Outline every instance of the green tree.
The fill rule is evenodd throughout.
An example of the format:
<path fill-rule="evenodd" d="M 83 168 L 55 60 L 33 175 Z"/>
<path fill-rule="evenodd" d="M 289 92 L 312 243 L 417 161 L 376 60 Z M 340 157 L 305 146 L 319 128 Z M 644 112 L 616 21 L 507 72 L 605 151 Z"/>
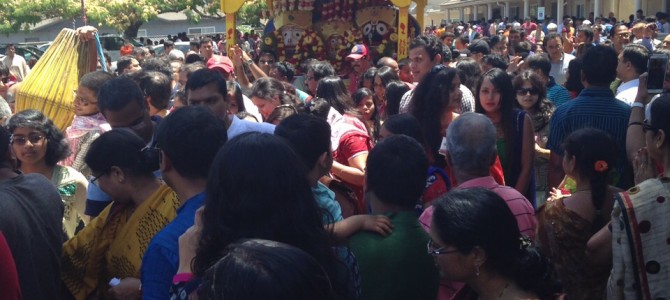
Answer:
<path fill-rule="evenodd" d="M 237 24 L 243 24 L 248 25 L 254 28 L 258 28 L 262 26 L 260 14 L 262 11 L 267 9 L 266 1 L 252 0 L 254 1 L 249 1 L 242 6 L 239 11 L 237 17 Z"/>
<path fill-rule="evenodd" d="M 96 26 L 105 25 L 112 27 L 130 37 L 136 37 L 141 25 L 155 18 L 158 14 L 166 12 L 177 12 L 184 11 L 191 22 L 197 23 L 203 18 L 211 18 L 222 19 L 224 15 L 219 12 L 220 0 L 85 0 L 86 14 L 90 25 Z M 60 17 L 64 19 L 81 18 L 81 0 L 0 0 L 0 32 L 15 32 L 21 30 L 27 30 L 29 26 L 49 18 Z"/>

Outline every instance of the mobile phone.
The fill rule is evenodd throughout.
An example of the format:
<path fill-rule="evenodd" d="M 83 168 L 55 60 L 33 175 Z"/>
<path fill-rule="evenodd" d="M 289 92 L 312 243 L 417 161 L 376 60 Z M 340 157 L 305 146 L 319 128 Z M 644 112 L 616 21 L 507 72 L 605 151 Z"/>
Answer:
<path fill-rule="evenodd" d="M 663 92 L 663 85 L 666 78 L 666 74 L 668 65 L 669 58 L 667 54 L 655 53 L 650 56 L 648 64 L 648 72 L 647 87 L 648 93 L 659 93 Z"/>

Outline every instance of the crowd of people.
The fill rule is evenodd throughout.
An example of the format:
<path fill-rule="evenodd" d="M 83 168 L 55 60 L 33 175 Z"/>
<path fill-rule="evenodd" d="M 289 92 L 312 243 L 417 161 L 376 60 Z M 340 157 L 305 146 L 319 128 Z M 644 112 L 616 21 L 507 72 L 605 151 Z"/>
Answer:
<path fill-rule="evenodd" d="M 639 17 L 628 24 L 603 17 L 574 26 L 568 17 L 560 30 L 552 23 L 543 26 L 530 22 L 490 22 L 487 30 L 480 24 L 447 25 L 411 40 L 408 59 L 375 58 L 366 44 L 355 45 L 347 59 L 349 73 L 340 75 L 329 62 L 308 60 L 298 67 L 276 59 L 274 52 L 251 54 L 247 46 L 237 45 L 220 56 L 210 37 L 196 40 L 187 54 L 168 47 L 160 58 L 138 50 L 119 59 L 115 73 L 99 70 L 83 75 L 74 94 L 75 117 L 63 131 L 39 110 L 14 111 L 13 102 L 4 100 L 22 86 L 15 66 L 0 63 L 0 221 L 0 289 L 3 299 L 536 299 L 657 299 L 670 297 L 668 256 L 670 177 L 670 94 L 651 95 L 647 90 L 649 55 L 670 55 L 670 36 L 659 42 L 667 15 L 657 18 Z M 78 28 L 79 39 L 90 40 L 96 28 Z M 670 64 L 665 75 L 664 92 L 670 92 Z"/>

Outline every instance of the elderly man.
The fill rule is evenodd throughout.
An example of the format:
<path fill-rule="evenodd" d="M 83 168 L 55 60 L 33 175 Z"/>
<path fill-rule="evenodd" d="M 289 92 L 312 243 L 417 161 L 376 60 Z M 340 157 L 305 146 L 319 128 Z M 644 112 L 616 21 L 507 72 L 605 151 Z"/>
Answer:
<path fill-rule="evenodd" d="M 545 51 L 549 56 L 551 63 L 551 67 L 550 76 L 553 76 L 557 84 L 563 85 L 567 79 L 566 80 L 566 75 L 570 61 L 571 61 L 576 57 L 572 55 L 564 52 L 564 40 L 558 33 L 551 33 L 545 37 L 543 44 L 545 48 Z"/>
<path fill-rule="evenodd" d="M 447 162 L 455 176 L 459 189 L 479 187 L 486 188 L 496 193 L 504 199 L 517 220 L 520 233 L 530 237 L 534 237 L 537 224 L 534 214 L 534 210 L 530 202 L 521 194 L 513 188 L 499 185 L 490 174 L 490 168 L 496 160 L 497 155 L 496 144 L 496 129 L 491 120 L 482 114 L 472 113 L 464 113 L 449 125 L 447 132 Z M 431 206 L 420 216 L 421 224 L 430 224 L 433 211 Z"/>

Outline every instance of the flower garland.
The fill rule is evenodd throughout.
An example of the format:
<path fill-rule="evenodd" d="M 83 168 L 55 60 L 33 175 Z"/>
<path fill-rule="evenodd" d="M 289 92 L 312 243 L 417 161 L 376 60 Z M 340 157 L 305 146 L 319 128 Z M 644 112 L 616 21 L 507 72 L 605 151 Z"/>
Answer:
<path fill-rule="evenodd" d="M 337 52 L 336 57 L 332 59 L 331 63 L 337 71 L 341 68 L 342 63 L 345 59 L 350 53 L 351 49 L 357 44 L 361 44 L 363 40 L 362 33 L 357 28 L 354 28 L 344 31 L 342 38 L 341 38 L 343 42 L 339 45 Z"/>
<path fill-rule="evenodd" d="M 297 43 L 293 57 L 288 60 L 290 62 L 295 65 L 297 65 L 307 58 L 314 58 L 318 60 L 325 60 L 327 55 L 326 54 L 326 49 L 323 40 L 314 30 L 310 28 L 305 31 L 305 33 Z"/>
<path fill-rule="evenodd" d="M 323 2 L 321 12 L 321 19 L 328 21 L 337 21 L 335 20 L 351 21 L 353 20 L 354 12 L 354 8 L 355 0 L 332 0 L 331 2 Z"/>

